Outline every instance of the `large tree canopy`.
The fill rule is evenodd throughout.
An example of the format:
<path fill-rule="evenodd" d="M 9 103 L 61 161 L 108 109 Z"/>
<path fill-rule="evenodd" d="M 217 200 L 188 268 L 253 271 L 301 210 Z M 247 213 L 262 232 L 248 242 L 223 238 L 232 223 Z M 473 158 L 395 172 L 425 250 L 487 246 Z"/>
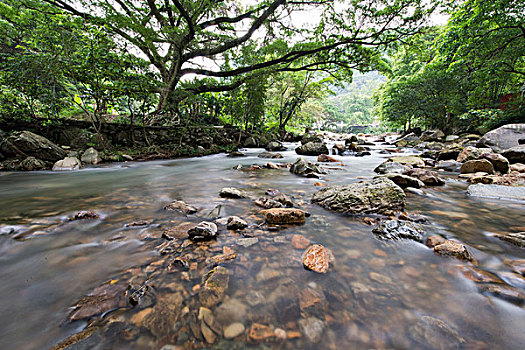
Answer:
<path fill-rule="evenodd" d="M 129 46 L 131 51 L 146 58 L 160 76 L 156 88 L 160 96 L 158 110 L 165 110 L 184 97 L 183 92 L 197 93 L 229 90 L 240 86 L 249 75 L 268 68 L 274 71 L 299 70 L 328 70 L 366 67 L 377 54 L 377 50 L 415 31 L 431 7 L 419 0 L 369 0 L 340 1 L 318 0 L 271 0 L 261 1 L 252 6 L 242 6 L 236 1 L 203 0 L 199 1 L 165 0 L 42 0 L 56 8 L 82 18 L 91 24 L 106 28 L 108 32 L 124 41 Z M 308 11 L 319 15 L 316 23 L 308 23 L 302 26 L 295 25 L 300 15 Z M 257 54 L 257 60 L 245 64 L 233 58 L 243 53 L 247 48 Z M 307 56 L 311 58 L 305 65 L 298 65 L 294 63 Z M 212 69 L 211 61 L 217 65 L 217 69 Z M 200 79 L 208 76 L 216 79 Z"/>

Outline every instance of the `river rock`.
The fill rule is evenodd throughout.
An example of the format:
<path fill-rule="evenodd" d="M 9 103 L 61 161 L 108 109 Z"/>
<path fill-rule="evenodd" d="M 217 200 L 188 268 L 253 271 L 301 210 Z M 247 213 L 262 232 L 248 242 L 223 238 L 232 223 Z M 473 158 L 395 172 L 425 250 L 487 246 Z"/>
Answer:
<path fill-rule="evenodd" d="M 525 145 L 521 145 L 519 146 L 513 147 L 502 152 L 502 154 L 511 164 L 518 163 L 525 163 Z"/>
<path fill-rule="evenodd" d="M 149 330 L 152 334 L 158 338 L 162 338 L 171 334 L 174 330 L 174 326 L 178 319 L 182 308 L 183 297 L 179 292 L 174 294 L 167 294 L 157 298 L 157 303 L 151 312 L 146 315 L 142 323 L 143 327 Z"/>
<path fill-rule="evenodd" d="M 324 293 L 320 291 L 310 288 L 304 288 L 299 293 L 299 306 L 301 315 L 306 316 L 311 316 L 322 317 L 326 314 L 327 308 L 327 302 Z"/>
<path fill-rule="evenodd" d="M 519 233 L 515 233 L 499 234 L 494 236 L 502 240 L 513 244 L 521 248 L 525 248 L 525 232 L 517 232 Z"/>
<path fill-rule="evenodd" d="M 81 164 L 80 160 L 77 159 L 79 158 L 71 157 L 67 157 L 63 159 L 56 162 L 53 166 L 52 170 L 55 171 L 73 171 L 78 170 L 81 168 Z"/>
<path fill-rule="evenodd" d="M 302 260 L 304 268 L 318 273 L 327 273 L 331 262 L 333 262 L 333 255 L 331 251 L 323 246 L 318 244 L 311 245 L 303 254 Z"/>
<path fill-rule="evenodd" d="M 421 138 L 421 141 L 438 141 L 442 139 L 446 135 L 440 130 L 428 130 L 424 132 L 423 132 L 420 138 Z"/>
<path fill-rule="evenodd" d="M 0 140 L 0 147 L 3 154 L 10 156 L 20 156 L 20 155 L 37 157 L 42 160 L 55 162 L 67 156 L 66 152 L 61 148 L 46 138 L 28 131 L 24 131 L 20 132 L 15 132 L 6 138 L 7 139 Z"/>
<path fill-rule="evenodd" d="M 426 241 L 426 245 L 430 248 L 433 248 L 438 245 L 445 243 L 446 239 L 444 237 L 436 235 L 431 235 L 433 236 L 429 236 Z"/>
<path fill-rule="evenodd" d="M 509 171 L 510 165 L 508 160 L 503 156 L 499 154 L 493 153 L 483 154 L 484 159 L 486 159 L 490 162 L 491 162 L 494 168 L 494 170 L 502 174 L 507 174 Z"/>
<path fill-rule="evenodd" d="M 429 348 L 441 350 L 462 349 L 466 343 L 465 339 L 461 337 L 457 330 L 456 330 L 443 321 L 431 316 L 423 316 L 417 323 L 410 327 L 408 333 L 411 338 L 420 344 L 421 348 Z"/>
<path fill-rule="evenodd" d="M 252 342 L 259 342 L 266 341 L 270 340 L 275 337 L 274 331 L 268 326 L 261 324 L 255 323 L 254 322 L 250 328 L 248 335 L 248 340 Z"/>
<path fill-rule="evenodd" d="M 330 156 L 325 154 L 322 154 L 318 156 L 317 161 L 320 162 L 338 162 L 340 161 Z"/>
<path fill-rule="evenodd" d="M 265 149 L 270 152 L 274 152 L 285 151 L 288 149 L 280 142 L 275 140 L 274 141 L 270 141 L 267 145 Z"/>
<path fill-rule="evenodd" d="M 243 191 L 241 190 L 236 188 L 226 187 L 227 188 L 222 188 L 219 194 L 220 197 L 225 198 L 239 199 L 243 198 L 247 198 L 247 194 Z"/>
<path fill-rule="evenodd" d="M 456 160 L 463 149 L 462 147 L 456 144 L 451 145 L 451 146 L 443 148 L 438 154 L 437 159 L 440 160 Z"/>
<path fill-rule="evenodd" d="M 520 163 L 517 163 L 510 165 L 509 170 L 513 172 L 521 173 L 525 173 L 525 164 Z"/>
<path fill-rule="evenodd" d="M 321 341 L 324 331 L 325 327 L 325 323 L 319 319 L 315 317 L 302 318 L 304 319 L 299 320 L 299 325 L 302 332 L 307 338 L 311 343 L 318 343 Z"/>
<path fill-rule="evenodd" d="M 493 174 L 494 172 L 494 168 L 491 162 L 485 159 L 480 159 L 478 160 L 470 160 L 462 164 L 460 171 L 463 174 L 470 173 L 485 172 L 483 173 Z"/>
<path fill-rule="evenodd" d="M 459 136 L 457 135 L 448 135 L 447 137 L 446 135 L 445 142 L 453 142 L 459 139 Z"/>
<path fill-rule="evenodd" d="M 230 216 L 228 219 L 227 224 L 227 228 L 233 230 L 243 229 L 247 227 L 248 227 L 248 223 L 242 219 L 236 216 Z"/>
<path fill-rule="evenodd" d="M 456 160 L 463 163 L 464 162 L 472 160 L 476 160 L 482 158 L 484 154 L 489 153 L 493 153 L 492 149 L 488 148 L 478 148 L 470 146 L 464 148 L 458 156 Z"/>
<path fill-rule="evenodd" d="M 125 294 L 126 296 L 127 284 L 125 283 L 116 283 L 106 282 L 93 290 L 85 297 L 80 300 L 76 305 L 74 309 L 69 316 L 69 321 L 75 321 L 91 317 L 126 305 Z"/>
<path fill-rule="evenodd" d="M 408 165 L 412 167 L 419 168 L 424 168 L 425 166 L 425 162 L 420 157 L 416 156 L 400 156 L 396 157 L 393 157 L 389 159 L 392 162 L 398 163 L 406 166 Z"/>
<path fill-rule="evenodd" d="M 439 170 L 441 169 L 446 171 L 453 172 L 459 172 L 461 167 L 462 163 L 455 161 L 451 160 L 447 160 L 445 161 L 441 161 L 436 164 L 435 168 Z"/>
<path fill-rule="evenodd" d="M 207 240 L 215 238 L 217 234 L 218 229 L 215 223 L 203 221 L 196 226 L 188 230 L 188 233 L 190 240 L 197 241 Z"/>
<path fill-rule="evenodd" d="M 253 135 L 249 137 L 248 136 L 243 145 L 243 147 L 248 148 L 256 148 L 260 146 L 260 140 L 258 136 Z"/>
<path fill-rule="evenodd" d="M 396 162 L 385 161 L 374 169 L 375 172 L 381 174 L 388 174 L 392 173 L 403 174 L 407 172 L 407 171 L 411 169 L 411 166 L 406 166 Z"/>
<path fill-rule="evenodd" d="M 266 209 L 277 208 L 283 208 L 284 206 L 283 204 L 278 201 L 271 198 L 265 197 L 260 197 L 254 201 L 255 204 L 261 207 Z"/>
<path fill-rule="evenodd" d="M 416 223 L 406 221 L 388 220 L 384 220 L 372 231 L 378 239 L 384 240 L 388 240 L 409 239 L 419 242 L 423 242 L 423 235 L 424 231 L 422 226 Z"/>
<path fill-rule="evenodd" d="M 266 223 L 271 224 L 305 224 L 305 213 L 303 210 L 291 208 L 273 208 L 266 210 L 262 211 L 265 218 Z"/>
<path fill-rule="evenodd" d="M 525 201 L 525 187 L 521 186 L 517 187 L 499 185 L 473 184 L 468 187 L 467 192 L 468 195 L 476 197 L 492 198 L 503 199 L 507 199 L 520 200 Z"/>
<path fill-rule="evenodd" d="M 229 272 L 225 267 L 218 266 L 213 269 L 203 276 L 203 283 L 199 293 L 199 301 L 203 307 L 210 308 L 218 304 L 223 300 L 225 292 L 228 288 L 229 282 Z"/>
<path fill-rule="evenodd" d="M 313 163 L 306 160 L 301 157 L 299 157 L 292 165 L 290 169 L 291 173 L 302 176 L 312 178 L 319 178 L 319 174 L 323 174 L 324 172 L 318 166 Z"/>
<path fill-rule="evenodd" d="M 412 169 L 407 172 L 408 177 L 409 176 L 414 177 L 422 181 L 425 185 L 430 186 L 440 186 L 445 184 L 445 181 L 439 177 L 437 172 L 431 170 L 425 169 Z"/>
<path fill-rule="evenodd" d="M 415 188 L 419 188 L 424 187 L 424 183 L 418 179 L 416 178 L 405 175 L 393 173 L 391 173 L 384 176 L 391 180 L 397 185 L 404 189 L 405 188 L 410 187 Z"/>
<path fill-rule="evenodd" d="M 525 139 L 525 124 L 508 124 L 491 131 L 487 133 L 478 141 L 478 145 L 482 147 L 490 147 L 496 151 L 499 151 L 511 148 L 519 145 L 519 140 Z"/>
<path fill-rule="evenodd" d="M 450 240 L 446 240 L 445 242 L 434 247 L 434 252 L 440 255 L 447 256 L 452 256 L 462 260 L 472 261 L 472 257 L 464 245 L 458 242 Z"/>
<path fill-rule="evenodd" d="M 237 299 L 233 298 L 228 298 L 219 305 L 215 311 L 216 321 L 220 324 L 228 324 L 232 322 L 244 322 L 247 318 L 248 306 Z"/>
<path fill-rule="evenodd" d="M 193 214 L 197 212 L 198 210 L 199 209 L 186 203 L 182 201 L 174 201 L 164 207 L 165 210 L 176 211 L 180 212 L 187 215 L 188 214 Z"/>
<path fill-rule="evenodd" d="M 41 170 L 47 168 L 45 162 L 41 160 L 31 156 L 26 158 L 20 163 L 21 170 L 22 169 L 28 171 L 32 171 Z"/>
<path fill-rule="evenodd" d="M 259 158 L 277 159 L 279 159 L 283 158 L 283 155 L 279 153 L 269 152 L 263 152 L 258 155 Z"/>
<path fill-rule="evenodd" d="M 237 337 L 244 333 L 245 329 L 245 327 L 242 323 L 236 322 L 231 324 L 224 328 L 224 338 L 228 339 L 232 339 Z"/>
<path fill-rule="evenodd" d="M 345 145 L 341 144 L 335 144 L 332 148 L 332 153 L 337 155 L 341 155 L 345 152 L 346 148 Z"/>
<path fill-rule="evenodd" d="M 293 234 L 291 242 L 292 242 L 292 246 L 296 249 L 305 249 L 311 244 L 310 240 L 303 236 L 304 235 L 297 234 Z"/>
<path fill-rule="evenodd" d="M 92 164 L 94 165 L 99 163 L 103 161 L 99 154 L 93 147 L 91 147 L 84 151 L 84 152 L 81 157 L 81 161 L 86 164 Z"/>
<path fill-rule="evenodd" d="M 405 194 L 402 189 L 389 179 L 385 178 L 376 178 L 349 185 L 325 187 L 314 194 L 311 201 L 326 209 L 334 211 L 353 214 L 368 213 L 375 213 L 384 214 L 392 211 L 403 210 L 405 203 Z"/>
<path fill-rule="evenodd" d="M 319 143 L 323 142 L 323 140 L 318 136 L 314 134 L 311 134 L 307 133 L 303 135 L 301 139 L 301 144 L 304 145 L 310 142 Z"/>
<path fill-rule="evenodd" d="M 322 154 L 326 154 L 328 153 L 328 149 L 326 145 L 322 142 L 309 142 L 305 144 L 300 146 L 295 149 L 295 152 L 300 155 L 306 155 L 317 156 Z"/>

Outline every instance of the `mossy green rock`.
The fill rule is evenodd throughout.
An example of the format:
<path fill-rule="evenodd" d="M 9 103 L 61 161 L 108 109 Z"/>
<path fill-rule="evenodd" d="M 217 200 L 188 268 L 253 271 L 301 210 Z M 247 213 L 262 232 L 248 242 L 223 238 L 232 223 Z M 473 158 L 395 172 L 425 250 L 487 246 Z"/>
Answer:
<path fill-rule="evenodd" d="M 317 204 L 326 209 L 334 211 L 353 214 L 370 213 L 386 214 L 391 211 L 399 211 L 404 209 L 406 202 L 404 191 L 392 181 L 386 178 L 375 178 L 375 179 L 364 181 L 350 185 L 326 187 L 315 193 L 312 198 L 312 202 Z"/>

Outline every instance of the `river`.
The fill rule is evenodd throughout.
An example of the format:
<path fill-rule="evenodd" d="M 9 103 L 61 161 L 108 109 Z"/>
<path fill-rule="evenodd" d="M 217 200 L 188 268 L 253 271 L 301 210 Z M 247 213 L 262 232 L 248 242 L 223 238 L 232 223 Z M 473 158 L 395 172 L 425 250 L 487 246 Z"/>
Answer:
<path fill-rule="evenodd" d="M 0 173 L 0 349 L 40 349 L 49 348 L 87 326 L 87 320 L 67 321 L 73 304 L 106 281 L 119 280 L 130 274 L 148 275 L 160 296 L 167 290 L 180 291 L 191 314 L 196 307 L 195 286 L 209 267 L 198 258 L 198 274 L 168 273 L 161 268 L 164 257 L 158 253 L 162 232 L 169 227 L 190 221 L 197 223 L 209 216 L 239 215 L 251 224 L 247 236 L 257 237 L 260 242 L 248 247 L 238 246 L 239 233 L 222 231 L 216 241 L 185 246 L 198 257 L 216 254 L 225 246 L 231 247 L 238 257 L 223 264 L 231 273 L 225 301 L 237 306 L 239 315 L 234 315 L 248 330 L 254 322 L 285 330 L 290 339 L 248 344 L 243 336 L 228 341 L 219 336 L 212 346 L 196 340 L 195 347 L 228 348 L 365 348 L 471 348 L 512 349 L 525 348 L 525 313 L 523 306 L 485 290 L 461 273 L 474 265 L 456 259 L 439 256 L 422 244 L 411 241 L 378 241 L 360 217 L 351 217 L 330 212 L 310 203 L 311 195 L 319 188 L 313 185 L 321 180 L 298 177 L 285 169 L 242 171 L 231 169 L 238 164 L 264 164 L 269 160 L 256 157 L 263 149 L 248 149 L 243 158 L 230 158 L 223 154 L 197 158 L 102 165 L 73 172 L 36 172 Z M 424 189 L 424 195 L 407 193 L 408 212 L 421 214 L 429 218 L 428 232 L 456 239 L 466 244 L 477 261 L 477 270 L 493 273 L 508 289 L 522 293 L 525 289 L 525 279 L 515 271 L 518 264 L 524 265 L 525 251 L 491 236 L 525 226 L 525 203 L 471 198 L 466 195 L 467 184 L 452 174 L 445 174 L 446 186 Z M 273 231 L 257 226 L 262 220 L 259 209 L 250 199 L 221 199 L 218 195 L 222 187 L 238 187 L 257 197 L 272 187 L 288 195 L 311 214 L 304 225 Z M 100 331 L 96 343 L 99 348 L 137 349 L 160 348 L 167 343 L 189 346 L 194 340 L 189 327 L 182 326 L 168 338 L 155 337 L 146 330 L 137 328 L 129 339 L 114 332 Z M 352 183 L 376 175 L 372 170 L 389 156 L 378 152 L 377 145 L 368 157 L 339 157 L 345 165 L 332 170 L 320 181 L 327 185 Z M 293 248 L 289 242 L 295 233 L 332 250 L 336 262 L 329 273 L 320 275 L 303 269 L 300 260 L 302 251 Z M 322 320 L 323 327 L 319 343 L 313 343 L 299 325 L 306 313 Z M 197 214 L 186 217 L 162 209 L 173 200 L 183 200 L 201 209 Z M 125 324 L 138 310 L 125 307 L 107 315 Z M 101 215 L 101 219 L 67 221 L 79 210 L 93 210 Z M 313 291 L 316 300 L 312 310 L 303 310 L 299 295 L 306 290 Z M 293 162 L 298 156 L 290 149 L 279 162 Z M 148 225 L 130 227 L 125 224 L 147 219 Z"/>

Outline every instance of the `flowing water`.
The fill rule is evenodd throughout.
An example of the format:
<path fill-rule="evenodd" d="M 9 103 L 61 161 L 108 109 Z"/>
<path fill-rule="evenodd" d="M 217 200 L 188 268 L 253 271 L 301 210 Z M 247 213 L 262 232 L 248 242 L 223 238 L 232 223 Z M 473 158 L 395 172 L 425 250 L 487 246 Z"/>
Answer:
<path fill-rule="evenodd" d="M 360 218 L 331 213 L 309 202 L 319 180 L 295 176 L 286 170 L 232 170 L 235 164 L 264 164 L 269 160 L 256 157 L 262 150 L 250 149 L 243 158 L 229 158 L 223 155 L 165 161 L 114 164 L 65 173 L 37 172 L 0 173 L 0 349 L 40 349 L 49 348 L 90 325 L 96 330 L 77 348 L 159 349 L 166 344 L 176 344 L 188 348 L 331 348 L 469 348 L 512 349 L 525 348 L 525 313 L 521 299 L 525 288 L 524 277 L 525 251 L 493 237 L 494 233 L 522 231 L 525 224 L 525 203 L 475 199 L 466 196 L 466 184 L 451 174 L 444 187 L 424 189 L 425 195 L 407 193 L 408 212 L 422 214 L 430 220 L 426 231 L 462 241 L 475 257 L 477 266 L 452 258 L 437 256 L 427 246 L 411 241 L 379 242 Z M 152 334 L 133 319 L 142 309 L 125 304 L 119 309 L 86 320 L 68 321 L 73 306 L 97 287 L 134 279 L 154 286 L 156 301 L 171 293 L 181 293 L 184 308 L 177 322 L 172 321 L 165 334 Z M 172 269 L 173 254 L 159 255 L 159 246 L 166 245 L 161 232 L 179 224 L 238 214 L 251 225 L 243 234 L 222 229 L 216 241 L 190 244 L 187 239 L 174 240 L 179 244 L 176 254 L 186 254 L 191 266 L 189 271 Z M 213 306 L 215 340 L 212 346 L 199 336 L 198 293 L 202 277 L 212 266 L 208 258 L 222 253 L 223 246 L 233 248 L 237 258 L 220 263 L 230 272 L 229 284 L 223 303 L 234 307 Z M 268 188 L 278 189 L 311 214 L 303 225 L 270 230 L 263 226 L 259 208 L 249 199 L 221 199 L 218 195 L 222 187 L 240 187 L 253 196 L 261 196 Z M 367 157 L 340 157 L 345 166 L 334 166 L 322 180 L 326 184 L 347 184 L 374 176 L 373 169 L 388 156 L 374 151 Z M 332 250 L 336 263 L 326 275 L 303 270 L 300 249 L 293 249 L 291 236 L 299 234 Z M 268 338 L 266 342 L 247 342 L 246 334 L 231 340 L 222 339 L 221 330 L 234 320 L 243 323 L 247 334 L 253 323 L 286 330 L 289 340 Z M 202 210 L 187 217 L 162 208 L 173 200 L 182 200 Z M 498 283 L 475 283 L 466 271 L 486 272 Z M 80 210 L 93 210 L 102 217 L 92 220 L 67 220 Z M 250 246 L 239 245 L 242 237 L 256 237 L 258 242 Z M 279 162 L 292 162 L 298 156 L 288 150 Z M 125 226 L 140 220 L 148 221 L 147 225 Z"/>

